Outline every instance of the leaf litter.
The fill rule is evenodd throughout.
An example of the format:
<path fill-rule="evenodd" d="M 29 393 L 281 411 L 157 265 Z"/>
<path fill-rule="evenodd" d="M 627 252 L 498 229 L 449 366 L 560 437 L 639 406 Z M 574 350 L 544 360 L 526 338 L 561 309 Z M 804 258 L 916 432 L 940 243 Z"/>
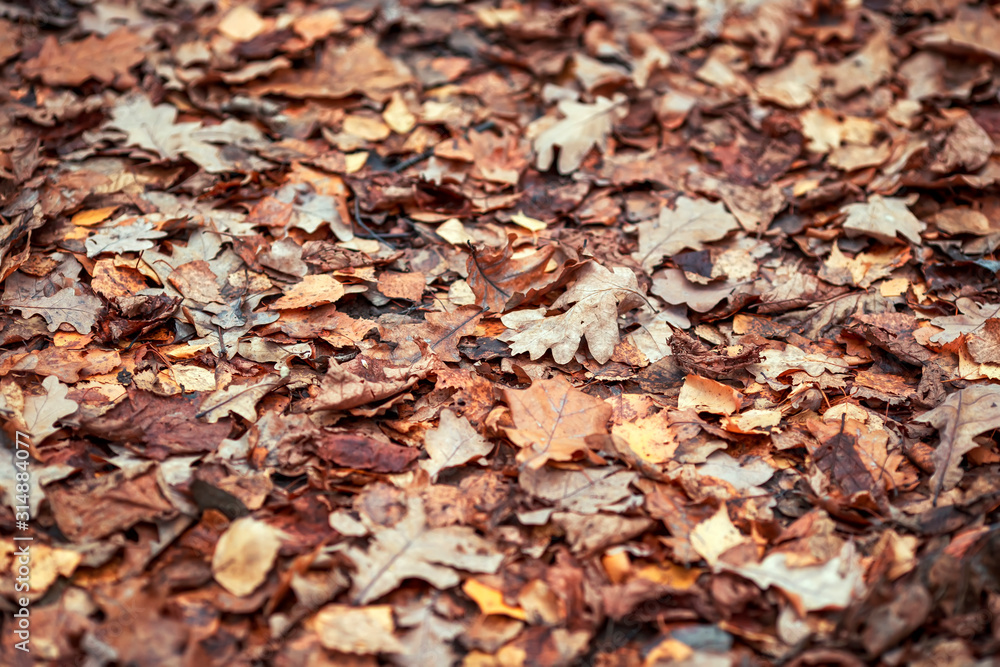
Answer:
<path fill-rule="evenodd" d="M 650 665 L 669 664 L 985 664 L 1000 650 L 997 506 L 1000 349 L 998 10 L 987 3 L 646 2 L 160 2 L 0 3 L 0 416 L 7 456 L 0 464 L 3 532 L 32 536 L 31 651 L 52 664 Z M 15 605 L 13 541 L 0 546 L 4 596 Z M 12 451 L 19 432 L 31 442 L 28 487 Z M 0 660 L 15 665 L 23 653 L 5 641 Z"/>

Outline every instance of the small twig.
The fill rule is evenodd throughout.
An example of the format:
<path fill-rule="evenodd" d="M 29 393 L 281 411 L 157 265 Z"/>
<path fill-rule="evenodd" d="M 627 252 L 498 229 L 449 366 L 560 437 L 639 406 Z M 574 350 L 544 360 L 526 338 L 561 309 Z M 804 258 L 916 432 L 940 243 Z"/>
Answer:
<path fill-rule="evenodd" d="M 355 219 L 359 226 L 373 237 L 381 242 L 394 251 L 398 248 L 384 236 L 377 233 L 366 225 L 362 220 L 359 199 L 356 194 L 354 199 Z"/>

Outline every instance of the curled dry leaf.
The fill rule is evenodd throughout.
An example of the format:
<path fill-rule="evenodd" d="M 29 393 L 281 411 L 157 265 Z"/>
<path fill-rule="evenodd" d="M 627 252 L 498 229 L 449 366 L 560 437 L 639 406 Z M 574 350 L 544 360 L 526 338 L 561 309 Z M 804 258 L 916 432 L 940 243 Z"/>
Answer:
<path fill-rule="evenodd" d="M 687 375 L 681 388 L 678 400 L 678 409 L 692 409 L 697 411 L 723 415 L 730 415 L 739 410 L 742 403 L 742 394 L 731 387 L 713 380 L 694 375 Z"/>

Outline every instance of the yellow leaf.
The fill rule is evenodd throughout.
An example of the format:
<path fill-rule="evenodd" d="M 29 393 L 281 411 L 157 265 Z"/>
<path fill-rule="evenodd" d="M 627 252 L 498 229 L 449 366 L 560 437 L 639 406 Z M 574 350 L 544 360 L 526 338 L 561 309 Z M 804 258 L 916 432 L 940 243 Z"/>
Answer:
<path fill-rule="evenodd" d="M 346 173 L 350 174 L 358 171 L 366 164 L 368 157 L 368 152 L 364 151 L 345 155 L 346 169 Z"/>
<path fill-rule="evenodd" d="M 400 92 L 396 91 L 384 110 L 382 115 L 385 122 L 391 130 L 401 135 L 409 133 L 416 125 L 417 119 L 410 111 L 402 97 Z"/>
<path fill-rule="evenodd" d="M 544 229 L 548 226 L 545 222 L 529 217 L 519 210 L 516 214 L 511 217 L 512 222 L 533 232 L 537 232 Z"/>
<path fill-rule="evenodd" d="M 503 601 L 503 593 L 484 584 L 474 579 L 469 579 L 463 585 L 463 591 L 476 602 L 483 614 L 496 614 L 505 615 L 520 620 L 527 620 L 527 613 L 519 607 L 510 606 Z"/>
<path fill-rule="evenodd" d="M 103 208 L 77 212 L 71 219 L 73 224 L 80 226 L 90 226 L 98 224 L 106 220 L 117 210 L 117 206 Z"/>

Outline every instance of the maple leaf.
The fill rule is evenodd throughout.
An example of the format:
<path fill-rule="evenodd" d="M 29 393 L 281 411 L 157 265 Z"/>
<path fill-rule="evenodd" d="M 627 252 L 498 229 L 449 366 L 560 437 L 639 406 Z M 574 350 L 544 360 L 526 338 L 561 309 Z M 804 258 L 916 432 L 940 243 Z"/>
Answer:
<path fill-rule="evenodd" d="M 677 199 L 674 209 L 662 208 L 657 220 L 637 224 L 639 235 L 639 249 L 631 256 L 649 273 L 664 257 L 670 257 L 685 249 L 701 250 L 704 243 L 721 239 L 730 232 L 740 227 L 737 219 L 719 202 L 713 203 L 700 199 L 693 199 L 683 196 Z"/>
<path fill-rule="evenodd" d="M 841 212 L 847 214 L 843 226 L 850 236 L 869 236 L 886 243 L 896 242 L 897 236 L 901 235 L 914 244 L 919 245 L 921 241 L 920 233 L 926 229 L 926 224 L 918 219 L 907 207 L 908 200 L 903 198 L 885 198 L 877 194 L 871 196 L 867 202 L 849 204 L 841 208 Z"/>
<path fill-rule="evenodd" d="M 578 169 L 592 147 L 596 147 L 601 151 L 605 150 L 608 138 L 614 126 L 615 121 L 625 117 L 628 112 L 624 96 L 616 96 L 614 100 L 598 96 L 592 105 L 564 99 L 558 103 L 558 109 L 565 117 L 541 132 L 534 140 L 534 147 L 537 155 L 536 162 L 539 171 L 546 171 L 552 165 L 555 147 L 560 146 L 560 152 L 557 168 L 560 174 L 568 174 Z"/>
<path fill-rule="evenodd" d="M 407 501 L 406 516 L 391 527 L 378 527 L 363 513 L 362 520 L 373 532 L 372 540 L 366 549 L 352 546 L 344 549 L 344 553 L 356 566 L 352 590 L 352 603 L 363 605 L 395 589 L 407 578 L 421 579 L 440 589 L 446 589 L 458 584 L 461 580 L 454 568 L 472 572 L 495 573 L 503 560 L 503 555 L 495 550 L 492 544 L 475 533 L 474 529 L 464 526 L 428 527 L 423 500 L 418 496 L 412 496 Z"/>
<path fill-rule="evenodd" d="M 438 428 L 428 431 L 425 437 L 425 449 L 431 458 L 420 462 L 420 466 L 428 472 L 433 483 L 444 469 L 463 465 L 486 455 L 493 449 L 493 445 L 475 431 L 467 418 L 456 416 L 451 410 L 442 410 Z"/>
<path fill-rule="evenodd" d="M 513 258 L 513 244 L 517 237 L 511 233 L 505 246 L 501 248 L 486 247 L 479 249 L 472 247 L 467 264 L 468 282 L 477 298 L 477 304 L 495 313 L 504 313 L 508 303 L 516 305 L 515 295 L 524 293 L 539 283 L 552 256 L 556 250 L 556 246 L 549 245 L 526 257 Z"/>
<path fill-rule="evenodd" d="M 500 337 L 511 344 L 513 354 L 528 352 L 532 360 L 538 359 L 550 348 L 556 363 L 567 364 L 576 353 L 581 339 L 586 338 L 591 355 L 602 365 L 610 359 L 620 339 L 617 318 L 621 314 L 647 302 L 639 290 L 637 278 L 632 270 L 624 267 L 614 267 L 611 271 L 595 262 L 588 262 L 579 271 L 576 282 L 551 305 L 555 309 L 571 306 L 566 312 L 557 316 L 526 320 L 516 312 L 500 319 L 505 325 L 512 328 Z"/>
<path fill-rule="evenodd" d="M 608 434 L 607 423 L 611 413 L 610 405 L 575 388 L 561 376 L 548 380 L 537 380 L 526 390 L 504 389 L 504 398 L 511 410 L 514 427 L 505 429 L 509 439 L 522 448 L 518 455 L 518 461 L 530 468 L 541 468 L 548 460 L 567 461 L 588 450 L 585 440 L 588 436 Z"/>
<path fill-rule="evenodd" d="M 941 493 L 955 487 L 964 475 L 960 466 L 964 455 L 978 446 L 973 438 L 987 431 L 1000 427 L 1000 385 L 972 385 L 949 395 L 942 404 L 914 420 L 920 422 L 929 423 L 939 430 L 940 441 L 933 454 L 934 470 L 930 483 L 935 503 Z"/>

